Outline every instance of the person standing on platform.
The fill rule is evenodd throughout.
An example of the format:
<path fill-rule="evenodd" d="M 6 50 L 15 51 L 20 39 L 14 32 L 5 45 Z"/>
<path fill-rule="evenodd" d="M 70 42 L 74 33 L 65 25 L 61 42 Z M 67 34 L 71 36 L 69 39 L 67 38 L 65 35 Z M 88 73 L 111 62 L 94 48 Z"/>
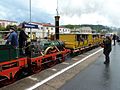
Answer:
<path fill-rule="evenodd" d="M 113 43 L 114 47 L 116 43 L 115 41 L 116 39 L 116 35 L 114 33 L 113 37 L 114 45 Z"/>
<path fill-rule="evenodd" d="M 14 27 L 10 27 L 10 32 L 6 37 L 5 39 L 7 39 L 6 44 L 7 46 L 7 44 L 11 45 L 16 48 L 18 47 L 18 36 L 16 32 L 14 31 L 16 31 Z"/>
<path fill-rule="evenodd" d="M 21 55 L 25 56 L 23 55 L 25 55 L 24 46 L 25 48 L 27 41 L 28 36 L 29 37 L 25 32 L 25 28 L 23 28 L 20 30 L 19 37 L 19 46 L 20 50 L 19 48 L 20 54 Z"/>
<path fill-rule="evenodd" d="M 112 49 L 112 41 L 110 37 L 109 36 L 105 36 L 107 37 L 103 40 L 103 48 L 104 48 L 103 52 L 105 56 L 105 60 L 104 64 L 109 64 L 110 60 L 110 59 L 109 55 Z"/>

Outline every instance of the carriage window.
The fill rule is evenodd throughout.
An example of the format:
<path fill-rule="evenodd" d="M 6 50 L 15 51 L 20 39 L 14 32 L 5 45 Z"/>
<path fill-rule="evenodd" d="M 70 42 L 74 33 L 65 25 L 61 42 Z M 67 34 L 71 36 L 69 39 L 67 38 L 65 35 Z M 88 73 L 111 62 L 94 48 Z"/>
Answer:
<path fill-rule="evenodd" d="M 53 30 L 53 28 L 50 29 Z"/>
<path fill-rule="evenodd" d="M 41 31 L 43 28 L 44 27 L 41 27 Z"/>
<path fill-rule="evenodd" d="M 93 35 L 93 38 L 95 38 L 95 35 Z"/>
<path fill-rule="evenodd" d="M 84 39 L 85 41 L 88 37 L 88 35 L 82 35 L 82 36 Z"/>
<path fill-rule="evenodd" d="M 86 41 L 88 39 L 88 35 L 86 35 Z"/>
<path fill-rule="evenodd" d="M 77 41 L 84 41 L 84 38 L 86 38 L 82 35 L 77 35 L 77 39 L 76 37 Z"/>
<path fill-rule="evenodd" d="M 80 35 L 77 35 L 77 41 L 80 41 Z"/>

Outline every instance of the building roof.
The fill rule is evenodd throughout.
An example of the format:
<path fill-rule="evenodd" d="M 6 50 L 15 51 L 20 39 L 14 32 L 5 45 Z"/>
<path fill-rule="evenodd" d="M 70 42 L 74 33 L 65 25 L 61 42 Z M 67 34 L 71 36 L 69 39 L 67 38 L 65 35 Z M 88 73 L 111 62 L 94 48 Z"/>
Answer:
<path fill-rule="evenodd" d="M 42 25 L 42 23 L 36 22 L 32 22 L 33 24 Z"/>
<path fill-rule="evenodd" d="M 0 21 L 5 22 L 12 22 L 17 23 L 17 21 L 13 21 L 7 20 L 0 20 Z"/>
<path fill-rule="evenodd" d="M 56 26 L 49 23 L 44 23 L 41 25 L 48 27 L 54 27 Z"/>
<path fill-rule="evenodd" d="M 53 25 L 50 23 L 45 23 L 35 22 L 31 22 L 38 25 L 42 25 L 46 27 L 55 27 L 55 25 Z"/>
<path fill-rule="evenodd" d="M 66 28 L 63 26 L 59 26 L 59 28 Z"/>

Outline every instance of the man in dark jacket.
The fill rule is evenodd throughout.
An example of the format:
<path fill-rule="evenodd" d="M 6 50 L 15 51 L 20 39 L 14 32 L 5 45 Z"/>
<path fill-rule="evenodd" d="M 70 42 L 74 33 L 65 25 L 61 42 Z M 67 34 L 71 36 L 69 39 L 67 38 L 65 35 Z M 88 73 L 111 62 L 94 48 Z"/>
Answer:
<path fill-rule="evenodd" d="M 103 40 L 104 49 L 103 52 L 105 56 L 105 60 L 104 64 L 109 64 L 110 60 L 109 55 L 112 49 L 112 41 L 110 37 L 109 36 L 105 36 L 107 37 Z"/>
<path fill-rule="evenodd" d="M 9 44 L 16 48 L 18 47 L 18 36 L 16 32 L 15 33 L 15 28 L 14 27 L 10 27 L 10 32 L 8 36 L 5 38 L 7 39 L 6 44 Z"/>
<path fill-rule="evenodd" d="M 19 45 L 20 51 L 20 55 L 25 55 L 24 51 L 24 47 L 25 47 L 27 41 L 28 35 L 26 35 L 25 30 L 24 32 L 25 28 L 22 28 L 19 34 Z"/>
<path fill-rule="evenodd" d="M 116 35 L 114 33 L 113 38 L 114 44 L 115 46 Z"/>

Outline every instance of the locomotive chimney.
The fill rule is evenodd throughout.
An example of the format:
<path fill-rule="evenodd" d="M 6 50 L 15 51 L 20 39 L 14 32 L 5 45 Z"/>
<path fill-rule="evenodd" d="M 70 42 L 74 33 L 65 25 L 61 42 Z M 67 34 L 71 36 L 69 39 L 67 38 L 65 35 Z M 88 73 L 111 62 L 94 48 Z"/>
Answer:
<path fill-rule="evenodd" d="M 56 15 L 58 16 L 55 16 L 55 40 L 59 40 L 59 20 L 60 16 Z"/>

